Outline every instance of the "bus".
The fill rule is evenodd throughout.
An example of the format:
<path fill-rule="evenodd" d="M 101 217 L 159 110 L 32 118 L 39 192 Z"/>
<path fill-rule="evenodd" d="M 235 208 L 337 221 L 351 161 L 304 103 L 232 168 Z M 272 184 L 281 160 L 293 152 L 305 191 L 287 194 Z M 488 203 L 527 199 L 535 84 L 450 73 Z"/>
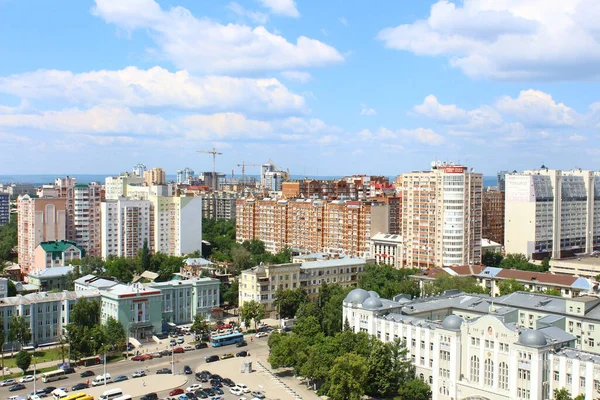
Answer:
<path fill-rule="evenodd" d="M 65 397 L 61 397 L 60 400 L 79 400 L 87 396 L 88 395 L 84 392 L 78 392 L 80 393 L 76 393 L 68 395 Z"/>
<path fill-rule="evenodd" d="M 226 334 L 218 335 L 212 335 L 210 339 L 210 343 L 212 347 L 219 347 L 239 343 L 244 341 L 244 337 L 242 333 L 237 332 L 235 333 Z"/>
<path fill-rule="evenodd" d="M 130 395 L 123 395 L 123 396 L 115 398 L 114 400 L 133 400 L 132 396 Z"/>
<path fill-rule="evenodd" d="M 93 396 L 89 395 L 85 395 L 87 396 L 77 399 L 80 400 L 95 400 Z"/>
<path fill-rule="evenodd" d="M 60 369 L 57 369 L 57 370 L 45 373 L 42 374 L 42 381 L 45 383 L 55 381 L 66 378 L 64 370 Z"/>
<path fill-rule="evenodd" d="M 87 367 L 101 364 L 102 362 L 102 358 L 101 360 L 100 356 L 96 355 L 97 356 L 93 356 L 85 358 L 80 359 L 77 363 L 79 366 L 83 366 Z"/>

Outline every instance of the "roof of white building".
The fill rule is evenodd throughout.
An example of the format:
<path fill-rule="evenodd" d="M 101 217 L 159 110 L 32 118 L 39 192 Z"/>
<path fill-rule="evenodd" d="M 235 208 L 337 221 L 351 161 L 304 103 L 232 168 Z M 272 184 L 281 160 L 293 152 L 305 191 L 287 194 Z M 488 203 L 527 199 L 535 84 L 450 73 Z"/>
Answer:
<path fill-rule="evenodd" d="M 502 247 L 502 245 L 496 242 L 492 241 L 488 239 L 481 239 L 481 246 L 482 248 L 489 247 Z"/>
<path fill-rule="evenodd" d="M 201 283 L 219 283 L 220 285 L 220 280 L 218 279 L 207 277 L 203 277 L 201 278 L 197 278 L 177 280 L 173 280 L 162 282 L 155 282 L 149 283 L 145 286 L 156 288 L 175 286 L 190 284 Z"/>
<path fill-rule="evenodd" d="M 53 278 L 62 277 L 73 270 L 74 267 L 71 265 L 67 266 L 63 266 L 48 268 L 46 268 L 37 272 L 29 274 L 29 276 L 40 278 Z"/>
<path fill-rule="evenodd" d="M 97 289 L 108 289 L 120 283 L 107 279 L 90 274 L 89 274 L 75 280 L 75 284 L 85 285 L 93 287 Z"/>
<path fill-rule="evenodd" d="M 25 295 L 17 295 L 17 296 L 0 299 L 0 306 L 5 305 L 24 305 L 48 302 L 68 300 L 75 300 L 81 298 L 97 297 L 99 292 L 87 290 L 89 291 L 81 291 L 45 292 L 33 293 Z"/>
<path fill-rule="evenodd" d="M 332 258 L 334 259 L 305 262 L 301 262 L 301 268 L 303 269 L 322 268 L 342 266 L 346 266 L 361 265 L 365 264 L 369 261 L 364 258 Z"/>
<path fill-rule="evenodd" d="M 401 235 L 397 234 L 392 234 L 381 232 L 379 232 L 370 238 L 373 241 L 384 241 L 402 243 L 403 239 Z"/>
<path fill-rule="evenodd" d="M 188 258 L 184 260 L 185 265 L 192 266 L 210 266 L 214 265 L 214 263 L 210 261 L 203 258 Z"/>

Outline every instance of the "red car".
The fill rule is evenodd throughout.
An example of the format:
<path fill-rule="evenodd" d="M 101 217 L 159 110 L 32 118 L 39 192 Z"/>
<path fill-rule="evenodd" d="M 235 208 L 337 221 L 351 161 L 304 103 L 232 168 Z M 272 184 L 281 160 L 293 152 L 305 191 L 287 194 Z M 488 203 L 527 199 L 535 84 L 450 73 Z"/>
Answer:
<path fill-rule="evenodd" d="M 184 394 L 184 390 L 181 388 L 177 388 L 175 389 L 174 389 L 169 392 L 169 396 L 175 396 L 179 395 Z"/>
<path fill-rule="evenodd" d="M 179 348 L 176 348 L 172 351 L 175 353 L 184 353 L 184 349 L 181 347 L 177 347 Z"/>
<path fill-rule="evenodd" d="M 148 354 L 143 354 L 145 355 L 138 355 L 131 358 L 132 361 L 142 361 L 149 360 L 153 358 L 152 355 Z"/>

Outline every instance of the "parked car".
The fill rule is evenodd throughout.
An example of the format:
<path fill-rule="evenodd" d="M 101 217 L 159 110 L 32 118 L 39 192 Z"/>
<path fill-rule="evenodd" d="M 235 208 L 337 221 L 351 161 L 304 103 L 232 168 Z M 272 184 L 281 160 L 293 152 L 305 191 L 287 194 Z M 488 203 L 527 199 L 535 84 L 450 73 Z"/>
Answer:
<path fill-rule="evenodd" d="M 162 358 L 163 356 L 164 355 L 160 352 L 159 351 L 151 353 L 152 357 L 155 358 Z"/>
<path fill-rule="evenodd" d="M 189 365 L 185 365 L 183 369 L 184 374 L 188 375 L 193 373 L 193 372 L 190 366 Z"/>
<path fill-rule="evenodd" d="M 88 387 L 90 386 L 86 383 L 80 383 L 73 385 L 71 389 L 73 391 L 77 391 L 90 388 Z"/>
<path fill-rule="evenodd" d="M 94 376 L 94 372 L 90 370 L 89 370 L 82 372 L 80 375 L 81 378 L 90 377 L 90 376 Z"/>
<path fill-rule="evenodd" d="M 64 373 L 67 374 L 71 374 L 75 373 L 75 368 L 71 367 L 67 367 L 69 368 L 63 368 Z"/>
<path fill-rule="evenodd" d="M 174 349 L 173 348 L 173 352 L 177 354 L 178 353 L 184 353 L 185 351 L 182 347 L 178 347 Z"/>
<path fill-rule="evenodd" d="M 158 400 L 158 395 L 155 393 L 148 393 L 140 398 L 140 400 Z"/>
<path fill-rule="evenodd" d="M 27 395 L 27 397 L 31 398 L 36 397 L 43 398 L 47 397 L 47 393 L 46 393 L 45 389 L 39 389 Z"/>
<path fill-rule="evenodd" d="M 204 390 L 200 389 L 195 392 L 195 395 L 199 398 L 203 399 L 207 399 L 208 397 L 208 395 Z"/>
<path fill-rule="evenodd" d="M 195 350 L 195 347 L 190 345 L 186 345 L 188 346 L 184 346 L 184 351 L 191 351 Z"/>
<path fill-rule="evenodd" d="M 175 339 L 171 339 L 169 343 L 171 347 L 172 346 L 175 346 L 177 344 Z"/>
<path fill-rule="evenodd" d="M 237 353 L 236 352 L 236 357 L 246 357 L 248 354 L 248 352 L 244 350 L 245 351 L 241 351 Z"/>
<path fill-rule="evenodd" d="M 177 340 L 178 345 L 179 344 L 183 344 L 184 343 L 184 339 L 183 337 L 179 337 Z"/>
<path fill-rule="evenodd" d="M 230 353 L 226 353 L 221 356 L 221 359 L 226 359 L 233 358 L 234 356 L 234 354 Z"/>
<path fill-rule="evenodd" d="M 212 389 L 215 393 L 219 395 L 223 395 L 224 394 L 223 390 L 219 387 L 217 387 L 213 386 Z"/>
<path fill-rule="evenodd" d="M 165 333 L 161 333 L 156 335 L 158 339 L 163 340 L 167 338 L 169 336 Z"/>
<path fill-rule="evenodd" d="M 214 380 L 214 379 L 210 381 L 211 386 L 214 388 L 214 387 L 218 387 L 219 388 L 223 386 L 223 384 L 218 380 Z"/>
<path fill-rule="evenodd" d="M 132 373 L 132 378 L 137 378 L 146 376 L 146 374 L 145 370 L 137 370 Z"/>
<path fill-rule="evenodd" d="M 175 388 L 169 392 L 169 396 L 175 396 L 179 395 L 184 394 L 184 390 L 180 388 Z"/>
<path fill-rule="evenodd" d="M 260 338 L 268 336 L 270 334 L 267 332 L 258 332 L 255 336 L 255 338 Z"/>
<path fill-rule="evenodd" d="M 209 396 L 214 396 L 216 394 L 212 388 L 204 388 L 203 391 Z"/>
<path fill-rule="evenodd" d="M 198 342 L 195 346 L 196 349 L 203 349 L 208 347 L 207 343 L 203 342 L 199 343 Z"/>
<path fill-rule="evenodd" d="M 237 383 L 239 384 L 235 385 L 240 388 L 244 393 L 249 393 L 250 391 L 248 387 L 244 384 Z"/>
<path fill-rule="evenodd" d="M 19 383 L 23 383 L 32 382 L 34 379 L 33 375 L 26 375 L 19 379 Z"/>
<path fill-rule="evenodd" d="M 222 383 L 226 386 L 231 387 L 235 386 L 235 384 L 231 379 L 227 378 L 226 378 L 222 380 Z"/>
<path fill-rule="evenodd" d="M 218 355 L 213 355 L 206 358 L 206 362 L 209 363 L 219 361 L 220 359 Z"/>
<path fill-rule="evenodd" d="M 130 351 L 134 349 L 135 347 L 132 343 L 128 343 L 127 346 L 127 350 Z"/>
<path fill-rule="evenodd" d="M 166 349 L 161 351 L 160 352 L 162 356 L 170 356 L 172 354 L 172 350 L 170 349 Z"/>
<path fill-rule="evenodd" d="M 259 391 L 253 391 L 249 394 L 255 398 L 261 399 L 265 399 L 265 394 Z"/>
<path fill-rule="evenodd" d="M 186 392 L 191 393 L 196 391 L 202 388 L 200 384 L 193 384 L 189 386 L 185 389 Z"/>
<path fill-rule="evenodd" d="M 171 374 L 172 372 L 172 370 L 168 368 L 162 368 L 156 371 L 157 374 Z"/>
<path fill-rule="evenodd" d="M 236 345 L 236 347 L 243 347 L 247 346 L 247 342 L 245 341 L 241 341 L 243 342 L 238 342 Z"/>
<path fill-rule="evenodd" d="M 122 375 L 115 377 L 113 380 L 113 382 L 120 382 L 125 381 L 129 379 L 126 375 Z"/>
<path fill-rule="evenodd" d="M 0 382 L 0 386 L 2 387 L 7 386 L 11 386 L 15 384 L 16 382 L 16 380 L 14 379 L 7 379 L 5 380 Z"/>
<path fill-rule="evenodd" d="M 243 392 L 241 388 L 236 386 L 234 386 L 230 388 L 230 393 L 234 394 L 232 395 L 240 396 L 244 393 Z"/>
<path fill-rule="evenodd" d="M 11 392 L 25 389 L 26 387 L 25 385 L 20 383 L 17 383 L 9 387 L 9 392 Z"/>

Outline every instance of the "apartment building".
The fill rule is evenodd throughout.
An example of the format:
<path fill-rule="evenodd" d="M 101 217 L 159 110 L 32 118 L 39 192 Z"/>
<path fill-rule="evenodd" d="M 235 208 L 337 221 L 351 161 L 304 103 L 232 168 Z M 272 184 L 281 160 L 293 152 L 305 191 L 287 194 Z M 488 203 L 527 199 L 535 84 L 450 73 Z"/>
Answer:
<path fill-rule="evenodd" d="M 379 232 L 372 237 L 369 242 L 370 244 L 370 255 L 375 261 L 378 264 L 388 265 L 393 267 L 399 269 L 404 267 L 404 242 L 402 236 L 395 234 Z"/>
<path fill-rule="evenodd" d="M 85 253 L 83 249 L 77 246 L 76 242 L 66 241 L 48 241 L 46 242 L 41 242 L 36 248 L 34 254 L 34 261 L 33 266 L 30 270 L 30 274 L 39 272 L 47 268 L 61 267 L 70 265 L 73 260 L 81 259 Z"/>
<path fill-rule="evenodd" d="M 203 199 L 199 197 L 188 196 L 184 197 L 164 196 L 150 196 L 149 200 L 151 207 L 150 229 L 154 236 L 152 241 L 153 245 L 153 251 L 175 256 L 180 256 L 202 249 L 202 205 Z"/>
<path fill-rule="evenodd" d="M 166 175 L 165 171 L 161 168 L 153 168 L 150 170 L 144 171 L 144 181 L 147 186 L 156 185 L 166 185 Z"/>
<path fill-rule="evenodd" d="M 104 190 L 99 183 L 92 183 L 88 185 L 75 185 L 72 192 L 73 198 L 73 231 L 70 239 L 75 241 L 76 244 L 83 249 L 86 255 L 91 256 L 99 256 L 101 252 L 101 203 L 104 198 Z"/>
<path fill-rule="evenodd" d="M 35 250 L 41 242 L 67 240 L 67 217 L 68 215 L 66 198 L 32 198 L 28 195 L 18 197 L 17 201 L 18 219 L 18 261 L 23 273 L 27 275 L 34 266 Z"/>
<path fill-rule="evenodd" d="M 449 163 L 433 162 L 431 171 L 405 173 L 400 176 L 402 199 L 402 236 L 405 240 L 406 266 L 424 269 L 453 265 L 479 264 L 481 260 L 482 208 L 482 174 L 471 172 L 466 167 Z"/>
<path fill-rule="evenodd" d="M 339 200 L 365 200 L 375 197 L 383 197 L 392 196 L 395 192 L 393 186 L 390 186 L 388 177 L 378 176 L 354 175 L 335 180 L 321 180 L 307 179 L 290 182 L 282 182 L 281 189 L 283 195 L 288 198 L 293 198 L 298 197 L 306 199 Z"/>
<path fill-rule="evenodd" d="M 185 168 L 181 170 L 177 170 L 176 175 L 176 180 L 177 184 L 181 184 L 188 183 L 194 179 L 194 170 L 188 167 Z"/>
<path fill-rule="evenodd" d="M 203 207 L 202 214 L 204 218 L 215 219 L 236 219 L 236 201 L 244 195 L 239 192 L 211 191 L 213 192 L 207 192 L 202 194 L 203 204 L 202 202 Z"/>
<path fill-rule="evenodd" d="M 10 220 L 10 195 L 7 193 L 0 192 L 0 226 L 8 224 Z"/>
<path fill-rule="evenodd" d="M 253 197 L 237 200 L 236 231 L 236 240 L 241 243 L 246 240 L 258 239 L 263 241 L 267 250 L 271 252 L 278 252 L 286 246 L 304 252 L 325 252 L 333 254 L 344 254 L 362 258 L 369 250 L 368 242 L 373 232 L 387 231 L 389 227 L 389 208 L 388 204 L 371 201 L 360 202 L 356 201 L 296 199 L 292 200 L 269 198 L 258 200 Z"/>
<path fill-rule="evenodd" d="M 600 172 L 588 171 L 579 169 L 570 171 L 552 170 L 543 166 L 538 170 L 531 170 L 506 176 L 505 248 L 507 253 L 521 253 L 538 260 L 545 258 L 560 259 L 574 256 L 585 253 L 589 254 L 600 247 Z"/>
<path fill-rule="evenodd" d="M 124 172 L 118 176 L 105 178 L 105 200 L 116 200 L 122 197 L 128 197 L 128 192 L 127 192 L 129 185 L 140 185 L 144 183 L 144 179 L 143 176 L 135 173 Z"/>
<path fill-rule="evenodd" d="M 490 190 L 488 189 L 483 191 L 482 210 L 482 237 L 502 245 L 504 242 L 504 231 L 505 211 L 504 192 L 497 190 Z"/>
<path fill-rule="evenodd" d="M 23 316 L 29 325 L 31 332 L 31 341 L 27 345 L 36 346 L 58 342 L 66 333 L 65 328 L 70 322 L 70 314 L 76 303 L 82 299 L 93 300 L 99 300 L 100 296 L 97 292 L 91 291 L 74 292 L 69 290 L 55 293 L 43 292 L 4 298 L 0 303 L 0 320 L 3 324 L 3 331 L 8 333 L 11 318 L 15 315 Z M 3 343 L 3 351 L 20 348 L 17 343 L 10 343 Z"/>
<path fill-rule="evenodd" d="M 151 202 L 148 200 L 132 200 L 125 198 L 120 198 L 117 200 L 107 200 L 101 203 L 101 256 L 106 259 L 108 256 L 113 255 L 127 257 L 135 257 L 139 251 L 143 248 L 144 241 L 148 241 L 148 246 L 152 249 L 154 245 L 154 224 L 152 218 Z"/>
<path fill-rule="evenodd" d="M 357 285 L 359 273 L 363 271 L 366 264 L 373 261 L 361 258 L 334 258 L 298 263 L 292 263 L 273 265 L 260 265 L 242 272 L 239 285 L 239 302 L 240 306 L 246 302 L 254 300 L 262 304 L 267 312 L 276 311 L 273 304 L 276 299 L 276 292 L 279 288 L 288 289 L 305 288 L 311 300 L 317 297 L 322 283 L 332 284 L 336 283 L 345 287 Z"/>
<path fill-rule="evenodd" d="M 534 399 L 542 400 L 552 398 L 554 389 L 566 388 L 574 397 L 582 393 L 586 399 L 596 398 L 600 382 L 600 357 L 598 353 L 598 336 L 596 328 L 599 322 L 597 308 L 600 298 L 567 299 L 524 292 L 518 292 L 493 299 L 484 295 L 448 293 L 444 295 L 412 300 L 398 295 L 394 301 L 380 298 L 376 293 L 355 288 L 343 301 L 343 317 L 355 332 L 367 332 L 385 343 L 399 339 L 405 342 L 417 376 L 432 385 L 432 400 L 471 399 L 493 399 L 497 400 Z"/>

